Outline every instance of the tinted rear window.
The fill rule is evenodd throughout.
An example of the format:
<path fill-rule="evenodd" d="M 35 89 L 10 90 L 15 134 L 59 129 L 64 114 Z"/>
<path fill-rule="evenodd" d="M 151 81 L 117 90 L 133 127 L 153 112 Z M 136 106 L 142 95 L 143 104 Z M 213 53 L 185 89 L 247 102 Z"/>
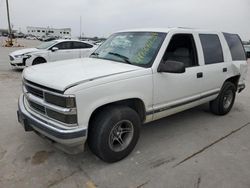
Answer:
<path fill-rule="evenodd" d="M 81 42 L 73 42 L 73 48 L 76 49 L 81 49 L 88 48 L 92 48 L 93 46 L 89 44 Z"/>
<path fill-rule="evenodd" d="M 72 49 L 71 42 L 61 42 L 59 43 L 52 47 L 56 47 L 61 50 Z"/>
<path fill-rule="evenodd" d="M 238 35 L 236 34 L 223 33 L 224 36 L 226 40 L 230 50 L 232 58 L 233 61 L 242 60 L 246 60 L 246 57 L 244 49 L 241 41 Z"/>
<path fill-rule="evenodd" d="M 222 47 L 219 39 L 218 35 L 214 34 L 201 34 L 199 35 L 201 42 L 204 55 L 205 64 L 212 64 L 217 63 L 224 62 L 223 55 Z"/>

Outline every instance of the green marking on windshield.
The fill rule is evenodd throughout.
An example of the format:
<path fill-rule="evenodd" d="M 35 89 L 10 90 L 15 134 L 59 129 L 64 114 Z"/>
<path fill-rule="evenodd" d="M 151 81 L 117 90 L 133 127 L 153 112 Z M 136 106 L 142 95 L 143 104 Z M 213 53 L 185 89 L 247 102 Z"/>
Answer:
<path fill-rule="evenodd" d="M 152 47 L 154 43 L 157 39 L 158 37 L 158 33 L 151 33 L 151 38 L 149 38 L 145 44 L 145 46 L 138 51 L 135 57 L 135 63 L 139 63 L 138 64 L 142 63 L 145 57 Z"/>

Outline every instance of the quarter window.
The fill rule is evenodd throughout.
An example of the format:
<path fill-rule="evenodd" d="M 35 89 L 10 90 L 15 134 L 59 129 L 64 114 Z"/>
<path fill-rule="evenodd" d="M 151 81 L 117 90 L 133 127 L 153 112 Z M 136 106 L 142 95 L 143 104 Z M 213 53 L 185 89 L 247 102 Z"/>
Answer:
<path fill-rule="evenodd" d="M 232 58 L 233 61 L 242 60 L 246 60 L 246 57 L 244 49 L 241 41 L 238 35 L 236 34 L 223 33 L 224 36 L 226 40 L 230 50 Z"/>
<path fill-rule="evenodd" d="M 201 42 L 204 55 L 205 64 L 211 64 L 224 62 L 222 47 L 218 35 L 214 34 L 201 34 L 199 35 Z"/>

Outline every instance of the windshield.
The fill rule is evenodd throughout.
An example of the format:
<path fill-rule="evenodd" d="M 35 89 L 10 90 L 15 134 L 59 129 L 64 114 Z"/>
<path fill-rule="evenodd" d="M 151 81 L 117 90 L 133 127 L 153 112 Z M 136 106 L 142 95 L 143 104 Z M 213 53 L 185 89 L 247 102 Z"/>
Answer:
<path fill-rule="evenodd" d="M 46 49 L 52 46 L 52 45 L 58 43 L 55 41 L 50 41 L 48 42 L 44 42 L 35 48 L 40 49 Z"/>
<path fill-rule="evenodd" d="M 122 33 L 117 33 L 110 36 L 91 56 L 91 57 L 95 58 L 106 59 L 130 64 L 145 67 L 150 67 L 152 64 L 159 50 L 164 39 L 165 39 L 166 33 L 146 32 L 126 32 Z"/>

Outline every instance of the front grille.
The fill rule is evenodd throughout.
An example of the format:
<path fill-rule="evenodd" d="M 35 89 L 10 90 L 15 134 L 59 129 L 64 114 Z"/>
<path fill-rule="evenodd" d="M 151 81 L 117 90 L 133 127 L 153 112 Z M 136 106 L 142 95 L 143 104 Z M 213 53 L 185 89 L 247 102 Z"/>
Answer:
<path fill-rule="evenodd" d="M 14 59 L 11 55 L 10 57 L 9 55 L 10 61 L 14 61 Z"/>
<path fill-rule="evenodd" d="M 30 107 L 39 112 L 43 114 L 47 113 L 46 112 L 45 107 L 31 101 L 28 101 L 30 106 Z"/>
<path fill-rule="evenodd" d="M 27 92 L 28 92 L 40 98 L 43 98 L 43 91 L 35 88 L 28 85 L 25 85 Z"/>
<path fill-rule="evenodd" d="M 24 87 L 25 96 L 28 103 L 29 108 L 35 113 L 37 112 L 37 113 L 55 121 L 58 122 L 58 121 L 68 125 L 76 125 L 77 123 L 77 119 L 76 108 L 75 99 L 73 96 L 69 95 L 64 95 L 59 93 L 44 89 L 45 88 L 44 86 L 40 87 L 40 85 L 24 80 L 23 85 L 24 83 L 23 89 Z"/>

